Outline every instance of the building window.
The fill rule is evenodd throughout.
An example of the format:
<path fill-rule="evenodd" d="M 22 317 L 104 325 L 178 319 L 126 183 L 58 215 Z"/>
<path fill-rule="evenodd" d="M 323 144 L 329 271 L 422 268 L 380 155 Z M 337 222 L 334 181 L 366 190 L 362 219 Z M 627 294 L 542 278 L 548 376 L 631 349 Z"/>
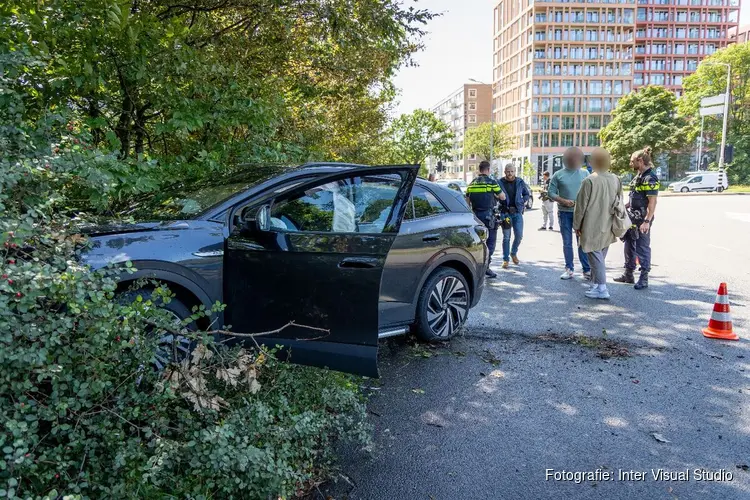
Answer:
<path fill-rule="evenodd" d="M 469 98 L 474 98 L 474 100 L 477 96 L 477 90 L 475 89 L 469 89 Z"/>
<path fill-rule="evenodd" d="M 468 108 L 470 110 L 476 110 L 477 108 L 477 103 L 475 102 L 470 102 Z"/>
<path fill-rule="evenodd" d="M 471 124 L 473 124 L 477 123 L 477 118 L 476 114 L 469 114 L 468 118 L 468 122 Z"/>
<path fill-rule="evenodd" d="M 475 153 L 471 153 L 469 158 L 472 160 L 475 160 L 476 159 L 476 155 Z"/>

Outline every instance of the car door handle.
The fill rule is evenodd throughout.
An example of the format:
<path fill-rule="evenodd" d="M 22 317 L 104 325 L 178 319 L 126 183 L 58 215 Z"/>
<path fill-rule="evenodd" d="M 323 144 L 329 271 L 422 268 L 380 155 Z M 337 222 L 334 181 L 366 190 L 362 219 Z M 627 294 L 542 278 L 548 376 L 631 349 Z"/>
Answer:
<path fill-rule="evenodd" d="M 356 257 L 350 257 L 342 260 L 338 265 L 339 268 L 346 268 L 363 269 L 374 268 L 378 266 L 380 262 L 379 258 Z"/>
<path fill-rule="evenodd" d="M 435 233 L 433 234 L 428 234 L 424 236 L 423 235 L 422 241 L 425 242 L 432 242 L 437 241 L 441 238 L 439 233 Z"/>

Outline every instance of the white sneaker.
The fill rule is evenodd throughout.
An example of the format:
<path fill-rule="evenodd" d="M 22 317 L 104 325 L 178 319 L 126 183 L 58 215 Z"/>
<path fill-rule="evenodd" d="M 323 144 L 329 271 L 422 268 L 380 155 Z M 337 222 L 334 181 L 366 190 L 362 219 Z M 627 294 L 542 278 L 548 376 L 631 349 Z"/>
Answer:
<path fill-rule="evenodd" d="M 562 275 L 561 274 L 560 279 L 567 280 L 573 279 L 574 275 L 574 273 L 572 270 L 566 269 Z"/>
<path fill-rule="evenodd" d="M 595 299 L 600 299 L 605 300 L 610 299 L 610 295 L 607 289 L 601 289 L 597 287 L 586 292 L 585 295 L 590 298 Z"/>

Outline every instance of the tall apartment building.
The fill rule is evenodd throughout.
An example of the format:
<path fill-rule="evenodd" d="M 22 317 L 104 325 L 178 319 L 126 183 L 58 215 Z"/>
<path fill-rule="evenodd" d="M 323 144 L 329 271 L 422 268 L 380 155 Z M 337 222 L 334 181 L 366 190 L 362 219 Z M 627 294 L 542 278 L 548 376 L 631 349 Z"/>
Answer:
<path fill-rule="evenodd" d="M 740 0 L 499 0 L 494 10 L 494 83 L 495 121 L 509 124 L 516 140 L 513 161 L 517 166 L 527 159 L 536 167 L 539 177 L 544 170 L 555 171 L 562 167 L 560 156 L 567 147 L 578 146 L 588 155 L 599 144 L 598 131 L 609 123 L 611 113 L 621 97 L 644 85 L 663 85 L 680 95 L 683 78 L 696 69 L 700 60 L 728 44 L 728 29 L 737 26 Z"/>
<path fill-rule="evenodd" d="M 750 41 L 750 25 L 745 25 L 733 28 L 729 30 L 730 43 L 735 43 L 742 44 Z"/>
<path fill-rule="evenodd" d="M 427 167 L 433 173 L 438 161 L 442 161 L 446 169 L 441 173 L 436 173 L 439 178 L 462 179 L 469 182 L 475 177 L 479 160 L 473 155 L 464 158 L 463 145 L 467 130 L 479 124 L 489 122 L 491 116 L 492 86 L 488 84 L 468 83 L 463 85 L 431 109 L 438 117 L 450 127 L 454 134 L 453 148 L 448 158 L 428 158 Z"/>

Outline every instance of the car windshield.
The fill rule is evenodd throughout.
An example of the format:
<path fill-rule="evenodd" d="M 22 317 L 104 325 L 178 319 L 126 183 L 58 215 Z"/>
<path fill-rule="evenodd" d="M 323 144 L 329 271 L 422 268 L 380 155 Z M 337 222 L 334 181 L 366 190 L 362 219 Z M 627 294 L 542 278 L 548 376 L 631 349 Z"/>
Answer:
<path fill-rule="evenodd" d="M 180 196 L 172 196 L 156 199 L 137 216 L 143 220 L 163 220 L 188 219 L 197 217 L 225 201 L 229 198 L 279 174 L 285 168 L 281 167 L 264 168 L 258 167 L 231 178 L 227 178 L 214 183 L 209 183 L 200 187 L 187 188 L 185 194 Z M 286 189 L 294 186 L 286 185 Z"/>
<path fill-rule="evenodd" d="M 695 177 L 694 175 L 689 175 L 683 178 L 676 182 L 684 183 L 689 181 Z"/>

